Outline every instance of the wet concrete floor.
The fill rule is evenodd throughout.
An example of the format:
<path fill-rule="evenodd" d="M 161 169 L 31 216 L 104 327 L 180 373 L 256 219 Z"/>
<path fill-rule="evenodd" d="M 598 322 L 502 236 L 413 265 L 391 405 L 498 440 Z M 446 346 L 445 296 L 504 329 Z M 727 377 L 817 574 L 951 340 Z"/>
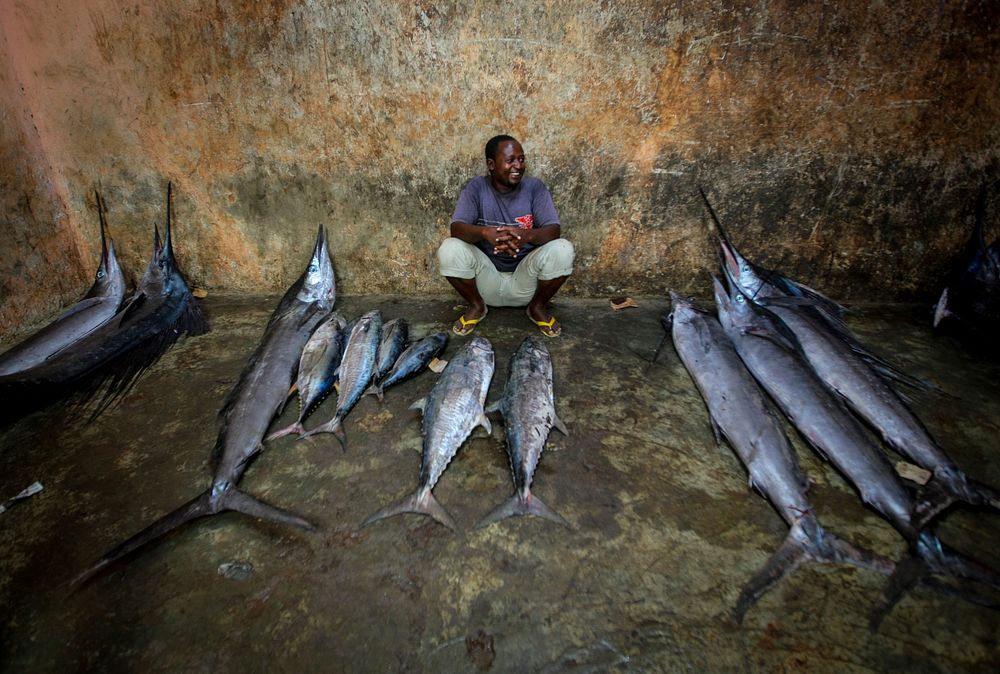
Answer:
<path fill-rule="evenodd" d="M 387 391 L 385 405 L 366 397 L 347 418 L 348 452 L 343 454 L 329 434 L 301 442 L 289 437 L 270 443 L 242 478 L 244 490 L 317 522 L 319 533 L 308 534 L 229 513 L 191 523 L 71 594 L 65 584 L 106 550 L 208 487 L 218 409 L 260 336 L 277 298 L 218 296 L 206 299 L 213 332 L 175 345 L 122 403 L 89 425 L 69 424 L 58 406 L 24 419 L 0 435 L 0 499 L 39 479 L 46 489 L 0 516 L 0 671 L 215 672 L 478 672 L 995 672 L 1000 670 L 1000 613 L 923 586 L 909 593 L 874 635 L 867 627 L 868 613 L 885 579 L 851 567 L 806 565 L 765 596 L 738 626 L 728 617 L 741 587 L 783 540 L 787 528 L 765 500 L 748 489 L 745 471 L 729 448 L 715 443 L 700 396 L 669 343 L 655 365 L 646 360 L 662 334 L 658 319 L 666 299 L 640 298 L 640 307 L 612 313 L 605 300 L 560 299 L 555 308 L 564 326 L 563 338 L 547 341 L 554 360 L 557 408 L 572 434 L 552 433 L 533 491 L 572 524 L 572 530 L 535 518 L 514 518 L 477 531 L 472 525 L 512 492 L 501 425 L 466 442 L 434 492 L 464 530 L 458 536 L 421 515 L 398 516 L 359 531 L 364 517 L 415 488 L 419 466 L 420 416 L 407 407 L 430 390 L 436 375 L 429 372 Z M 914 404 L 922 419 L 959 465 L 984 482 L 1000 487 L 1000 365 L 970 356 L 953 341 L 932 336 L 926 306 L 858 307 L 848 321 L 863 340 L 911 373 L 939 384 L 946 394 L 920 396 Z M 856 543 L 896 557 L 905 550 L 901 538 L 793 435 L 803 466 L 815 482 L 810 495 L 826 527 Z M 337 304 L 349 318 L 378 306 L 386 318 L 405 317 L 417 337 L 447 327 L 456 315 L 454 301 L 349 296 Z M 946 517 L 938 529 L 945 542 L 980 560 L 1000 565 L 1000 515 L 959 510 Z M 521 310 L 493 310 L 477 332 L 493 341 L 498 358 L 490 399 L 500 395 L 509 357 L 531 327 Z M 333 414 L 329 400 L 313 419 L 315 425 Z M 288 424 L 298 411 L 291 403 L 280 420 Z M 465 340 L 452 338 L 446 358 Z"/>

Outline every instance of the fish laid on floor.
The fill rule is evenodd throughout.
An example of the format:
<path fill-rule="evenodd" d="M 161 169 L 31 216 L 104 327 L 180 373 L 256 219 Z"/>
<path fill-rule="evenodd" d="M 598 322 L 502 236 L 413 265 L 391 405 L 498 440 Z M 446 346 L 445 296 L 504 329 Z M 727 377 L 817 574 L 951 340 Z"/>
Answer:
<path fill-rule="evenodd" d="M 515 490 L 515 494 L 480 521 L 478 528 L 514 515 L 535 515 L 569 527 L 569 523 L 531 492 L 530 487 L 546 441 L 553 427 L 568 436 L 566 427 L 556 414 L 553 389 L 553 371 L 551 358 L 546 346 L 530 336 L 524 339 L 512 357 L 508 367 L 508 376 L 502 399 L 487 408 L 487 412 L 500 411 L 504 419 L 507 449 Z"/>
<path fill-rule="evenodd" d="M 39 365 L 24 371 L 0 377 L 0 398 L 11 402 L 0 411 L 5 421 L 13 421 L 28 413 L 76 393 L 82 393 L 81 407 L 93 402 L 92 418 L 122 398 L 146 369 L 152 365 L 185 333 L 194 336 L 207 332 L 208 327 L 200 308 L 177 265 L 172 248 L 171 187 L 168 185 L 166 234 L 161 246 L 158 231 L 154 234 L 154 250 L 149 264 L 136 290 L 117 314 L 94 330 L 51 356 Z"/>
<path fill-rule="evenodd" d="M 355 322 L 345 347 L 339 371 L 339 387 L 336 411 L 334 417 L 327 422 L 300 435 L 300 439 L 310 437 L 320 433 L 333 433 L 345 452 L 347 440 L 343 425 L 343 421 L 365 392 L 373 377 L 382 326 L 381 313 L 376 309 L 363 315 Z"/>
<path fill-rule="evenodd" d="M 1000 508 L 1000 494 L 972 480 L 951 460 L 880 372 L 885 368 L 875 368 L 844 335 L 845 329 L 831 329 L 829 320 L 812 306 L 796 301 L 786 302 L 786 297 L 749 263 L 742 256 L 726 237 L 719 238 L 725 272 L 745 296 L 765 306 L 789 328 L 799 343 L 806 360 L 820 379 L 843 398 L 856 413 L 878 431 L 885 443 L 934 475 L 934 487 L 919 505 L 920 516 L 928 520 L 956 500 L 978 506 Z"/>
<path fill-rule="evenodd" d="M 412 406 L 423 411 L 422 429 L 423 441 L 418 488 L 414 493 L 378 511 L 363 522 L 362 527 L 388 517 L 404 513 L 419 513 L 427 515 L 454 531 L 458 530 L 456 523 L 434 497 L 432 491 L 438 480 L 462 444 L 477 426 L 482 426 L 489 434 L 493 431 L 483 407 L 494 371 L 494 354 L 492 346 L 485 337 L 472 337 L 449 362 L 427 397 Z"/>
<path fill-rule="evenodd" d="M 790 527 L 784 542 L 742 591 L 733 612 L 737 621 L 741 620 L 752 604 L 784 577 L 806 562 L 831 563 L 846 563 L 888 574 L 894 569 L 892 562 L 844 541 L 825 530 L 816 517 L 807 495 L 808 481 L 784 432 L 768 406 L 761 391 L 737 354 L 733 345 L 716 318 L 671 292 L 672 311 L 665 325 L 670 331 L 676 351 L 704 399 L 717 440 L 724 436 L 749 472 L 751 486 L 763 494 Z"/>
<path fill-rule="evenodd" d="M 372 380 L 377 382 L 387 375 L 394 365 L 397 359 L 406 347 L 409 336 L 409 328 L 405 319 L 399 318 L 385 322 L 382 327 L 380 343 L 377 352 L 375 369 Z"/>
<path fill-rule="evenodd" d="M 332 312 L 315 330 L 303 349 L 299 361 L 296 388 L 299 400 L 299 416 L 294 423 L 269 435 L 265 441 L 269 441 L 294 433 L 302 434 L 306 431 L 302 423 L 324 400 L 336 384 L 345 342 L 342 334 L 346 328 L 346 319 L 338 312 Z"/>
<path fill-rule="evenodd" d="M 904 591 L 928 574 L 970 579 L 1000 588 L 1000 574 L 946 549 L 923 521 L 915 521 L 915 504 L 881 450 L 866 435 L 864 430 L 838 397 L 820 381 L 801 354 L 795 336 L 769 312 L 750 301 L 732 281 L 730 294 L 714 279 L 716 300 L 720 322 L 748 369 L 812 446 L 850 481 L 860 493 L 863 501 L 874 508 L 900 533 L 910 546 L 909 556 L 899 563 L 872 615 L 871 625 L 874 630 Z"/>
<path fill-rule="evenodd" d="M 987 248 L 984 236 L 984 226 L 986 202 L 986 188 L 982 187 L 977 200 L 975 222 L 972 234 L 956 261 L 934 310 L 933 325 L 936 330 L 954 329 L 960 336 L 977 339 L 982 339 L 994 347 L 1000 330 L 1000 241 L 996 241 Z"/>
<path fill-rule="evenodd" d="M 100 223 L 102 254 L 93 285 L 83 298 L 50 323 L 0 355 L 0 376 L 25 370 L 43 363 L 50 356 L 80 339 L 110 319 L 119 309 L 125 297 L 126 289 L 125 277 L 116 257 L 114 243 L 108 239 L 103 200 L 99 192 L 95 194 Z"/>
<path fill-rule="evenodd" d="M 332 311 L 336 295 L 333 269 L 326 242 L 324 229 L 321 225 L 307 270 L 287 291 L 270 317 L 261 341 L 244 368 L 237 383 L 228 395 L 220 412 L 221 425 L 213 456 L 215 468 L 211 486 L 201 494 L 111 550 L 74 580 L 74 584 L 82 583 L 107 566 L 190 520 L 231 510 L 267 520 L 309 530 L 313 528 L 309 522 L 291 513 L 264 503 L 240 490 L 237 486 L 251 459 L 263 449 L 262 439 L 273 419 L 284 407 L 302 350 L 318 323 Z"/>
<path fill-rule="evenodd" d="M 448 340 L 448 333 L 438 332 L 423 338 L 408 347 L 404 352 L 399 355 L 391 369 L 379 382 L 374 384 L 366 390 L 365 395 L 376 395 L 381 402 L 384 397 L 384 390 L 425 369 L 436 358 L 443 352 Z"/>

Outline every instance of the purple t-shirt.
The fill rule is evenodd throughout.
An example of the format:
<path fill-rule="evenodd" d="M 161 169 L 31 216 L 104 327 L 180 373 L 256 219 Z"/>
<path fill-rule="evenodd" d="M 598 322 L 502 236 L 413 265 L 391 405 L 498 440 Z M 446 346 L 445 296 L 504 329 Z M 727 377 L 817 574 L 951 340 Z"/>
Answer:
<path fill-rule="evenodd" d="M 526 175 L 514 190 L 506 194 L 497 193 L 486 176 L 476 176 L 467 183 L 460 195 L 451 221 L 484 226 L 508 226 L 528 229 L 560 224 L 559 217 L 549 192 L 542 181 Z M 491 260 L 499 271 L 506 272 L 513 271 L 527 253 L 537 246 L 525 243 L 516 258 L 505 254 L 494 254 L 492 247 L 486 240 L 475 243 Z"/>

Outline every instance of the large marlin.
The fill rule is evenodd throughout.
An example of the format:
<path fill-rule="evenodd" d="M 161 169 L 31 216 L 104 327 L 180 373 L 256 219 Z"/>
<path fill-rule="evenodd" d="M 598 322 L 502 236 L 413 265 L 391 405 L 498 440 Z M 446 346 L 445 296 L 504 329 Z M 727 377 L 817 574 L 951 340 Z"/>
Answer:
<path fill-rule="evenodd" d="M 894 568 L 892 562 L 855 547 L 826 531 L 819 523 L 807 494 L 808 482 L 782 429 L 773 415 L 759 388 L 741 361 L 729 339 L 716 319 L 676 294 L 671 292 L 672 312 L 666 323 L 670 328 L 675 348 L 706 403 L 716 438 L 725 437 L 750 474 L 750 485 L 764 495 L 790 527 L 785 540 L 764 566 L 745 586 L 734 609 L 734 616 L 739 622 L 751 605 L 780 580 L 806 562 L 847 563 L 887 574 Z"/>
<path fill-rule="evenodd" d="M 845 333 L 847 329 L 832 329 L 829 317 L 815 310 L 815 305 L 785 296 L 741 256 L 729 240 L 720 234 L 721 259 L 727 278 L 731 279 L 746 297 L 755 297 L 785 324 L 796 337 L 809 364 L 821 380 L 841 396 L 854 411 L 879 432 L 885 442 L 914 463 L 930 471 L 935 476 L 930 498 L 920 503 L 919 509 L 922 517 L 928 520 L 952 502 L 961 501 L 977 506 L 1000 508 L 1000 494 L 970 479 L 948 456 L 885 378 L 886 364 L 873 363 Z M 905 375 L 889 372 L 889 376 L 898 380 Z"/>
<path fill-rule="evenodd" d="M 899 564 L 872 617 L 872 627 L 876 628 L 884 616 L 905 591 L 924 576 L 931 574 L 972 579 L 1000 588 L 1000 575 L 945 548 L 933 533 L 925 528 L 926 522 L 914 516 L 915 504 L 884 455 L 866 435 L 864 430 L 838 397 L 818 379 L 805 360 L 795 337 L 773 314 L 755 304 L 733 283 L 729 294 L 715 278 L 715 292 L 720 322 L 748 369 L 812 446 L 853 484 L 865 502 L 881 514 L 910 544 L 910 556 Z"/>
<path fill-rule="evenodd" d="M 118 310 L 125 296 L 126 282 L 124 274 L 117 260 L 113 241 L 108 238 L 103 202 L 99 192 L 95 192 L 100 224 L 102 254 L 93 285 L 83 298 L 46 326 L 0 355 L 0 376 L 20 371 L 39 365 L 53 354 L 78 340 L 111 318 Z"/>
<path fill-rule="evenodd" d="M 118 313 L 102 325 L 33 368 L 0 377 L 0 398 L 7 401 L 0 413 L 6 421 L 14 420 L 34 410 L 77 392 L 85 394 L 81 405 L 94 400 L 93 417 L 124 396 L 143 372 L 158 360 L 182 334 L 197 335 L 204 333 L 208 328 L 200 307 L 192 295 L 177 265 L 172 248 L 171 189 L 168 185 L 166 233 L 161 246 L 157 232 L 150 264 L 137 289 Z"/>
<path fill-rule="evenodd" d="M 362 527 L 388 517 L 404 513 L 419 513 L 427 515 L 454 531 L 458 530 L 456 523 L 434 497 L 432 490 L 448 465 L 466 439 L 477 426 L 483 426 L 489 434 L 493 430 L 483 408 L 494 370 L 494 354 L 492 346 L 486 338 L 474 337 L 451 359 L 427 397 L 418 401 L 411 407 L 423 410 L 422 432 L 423 440 L 418 488 L 414 493 L 380 510 L 365 520 Z"/>
<path fill-rule="evenodd" d="M 260 344 L 248 361 L 237 383 L 227 397 L 220 413 L 221 425 L 213 455 L 215 468 L 211 486 L 204 492 L 108 552 L 73 582 L 82 583 L 110 564 L 190 520 L 231 510 L 268 520 L 309 530 L 313 525 L 296 515 L 264 503 L 240 490 L 237 486 L 251 459 L 263 449 L 262 439 L 273 419 L 284 407 L 302 350 L 318 323 L 332 311 L 335 298 L 334 274 L 325 239 L 324 227 L 320 226 L 312 257 L 306 270 L 287 291 L 270 318 Z"/>
<path fill-rule="evenodd" d="M 552 427 L 568 436 L 568 431 L 556 413 L 553 389 L 553 371 L 551 358 L 547 348 L 532 337 L 526 337 L 509 362 L 507 381 L 502 398 L 495 404 L 488 407 L 487 411 L 500 411 L 504 419 L 507 448 L 515 490 L 514 495 L 487 515 L 477 526 L 482 527 L 514 515 L 532 515 L 550 520 L 568 527 L 568 522 L 531 492 L 530 487 L 545 444 Z"/>

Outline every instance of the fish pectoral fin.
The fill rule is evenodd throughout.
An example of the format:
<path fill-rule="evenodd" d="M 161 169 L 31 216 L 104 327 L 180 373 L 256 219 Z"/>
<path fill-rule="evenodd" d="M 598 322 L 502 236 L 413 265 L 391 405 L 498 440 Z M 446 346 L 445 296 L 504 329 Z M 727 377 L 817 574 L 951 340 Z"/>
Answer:
<path fill-rule="evenodd" d="M 484 413 L 480 415 L 477 425 L 481 426 L 484 428 L 488 435 L 492 435 L 492 425 L 490 421 Z"/>
<path fill-rule="evenodd" d="M 416 401 L 409 406 L 409 409 L 414 410 L 418 410 L 423 412 L 426 406 L 427 401 L 426 396 L 425 398 L 421 398 Z"/>
<path fill-rule="evenodd" d="M 68 309 L 53 321 L 54 322 L 62 320 L 98 305 L 104 301 L 103 298 L 93 297 L 95 298 L 86 298 L 76 303 Z"/>
<path fill-rule="evenodd" d="M 563 421 L 557 415 L 553 415 L 552 426 L 553 427 L 565 436 L 569 436 L 569 432 Z"/>
<path fill-rule="evenodd" d="M 124 308 L 120 313 L 119 321 L 119 325 L 123 324 L 123 323 L 143 306 L 147 299 L 146 293 L 138 292 L 129 300 Z"/>
<path fill-rule="evenodd" d="M 493 402 L 488 405 L 484 408 L 484 412 L 488 414 L 490 413 L 501 412 L 502 415 L 501 405 L 502 403 L 502 397 L 501 399 Z"/>
<path fill-rule="evenodd" d="M 720 428 L 714 418 L 713 418 L 710 413 L 709 417 L 710 423 L 717 445 L 721 446 L 723 443 L 723 435 Z"/>

